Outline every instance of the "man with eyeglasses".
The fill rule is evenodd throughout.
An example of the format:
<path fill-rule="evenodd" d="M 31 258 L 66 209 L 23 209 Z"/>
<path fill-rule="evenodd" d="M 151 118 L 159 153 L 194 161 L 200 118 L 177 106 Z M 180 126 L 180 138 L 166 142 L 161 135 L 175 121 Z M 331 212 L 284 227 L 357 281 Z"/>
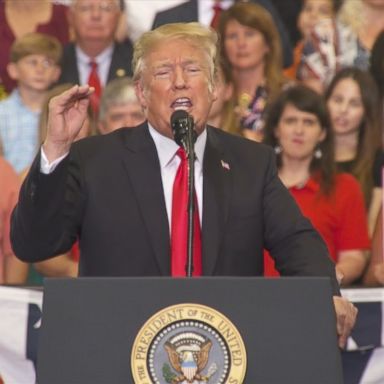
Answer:
<path fill-rule="evenodd" d="M 115 78 L 132 75 L 131 65 L 133 48 L 129 40 L 119 44 L 115 39 L 115 34 L 121 14 L 120 0 L 73 0 L 69 10 L 69 21 L 74 33 L 75 41 L 64 47 L 63 59 L 61 64 L 62 72 L 59 83 L 91 84 L 96 90 L 91 103 L 97 113 L 98 103 L 102 90 L 109 81 Z"/>

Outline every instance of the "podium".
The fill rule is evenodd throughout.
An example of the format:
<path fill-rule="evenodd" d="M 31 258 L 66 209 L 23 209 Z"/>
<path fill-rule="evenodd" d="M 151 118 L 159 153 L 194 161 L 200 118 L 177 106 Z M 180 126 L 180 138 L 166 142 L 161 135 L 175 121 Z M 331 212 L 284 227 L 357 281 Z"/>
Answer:
<path fill-rule="evenodd" d="M 158 278 L 101 278 L 45 279 L 42 326 L 39 341 L 37 372 L 37 384 L 64 384 L 171 383 L 290 384 L 343 384 L 340 354 L 337 344 L 336 325 L 330 280 L 326 278 L 279 278 L 275 279 L 223 277 L 203 277 L 190 279 Z"/>

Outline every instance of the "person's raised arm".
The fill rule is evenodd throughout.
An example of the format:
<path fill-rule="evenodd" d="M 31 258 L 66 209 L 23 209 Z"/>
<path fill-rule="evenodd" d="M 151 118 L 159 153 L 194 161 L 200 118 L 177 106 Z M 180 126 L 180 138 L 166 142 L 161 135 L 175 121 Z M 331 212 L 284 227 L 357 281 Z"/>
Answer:
<path fill-rule="evenodd" d="M 89 103 L 89 95 L 95 90 L 87 85 L 80 86 L 76 85 L 52 99 L 49 104 L 49 112 L 47 126 L 47 134 L 43 146 L 43 150 L 46 157 L 50 163 L 55 160 L 68 153 L 71 145 L 80 130 L 87 115 L 87 110 Z"/>

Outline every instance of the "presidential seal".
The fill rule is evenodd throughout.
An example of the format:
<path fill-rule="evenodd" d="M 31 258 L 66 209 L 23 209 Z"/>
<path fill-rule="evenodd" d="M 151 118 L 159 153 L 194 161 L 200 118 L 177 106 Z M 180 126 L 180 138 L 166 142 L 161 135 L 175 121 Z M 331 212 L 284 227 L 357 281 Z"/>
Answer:
<path fill-rule="evenodd" d="M 243 384 L 246 370 L 246 351 L 241 335 L 229 319 L 219 312 L 209 307 L 198 304 L 186 303 L 168 307 L 154 314 L 141 328 L 134 342 L 131 355 L 131 367 L 135 384 L 199 384 L 203 383 L 220 384 L 230 383 L 235 384 Z"/>

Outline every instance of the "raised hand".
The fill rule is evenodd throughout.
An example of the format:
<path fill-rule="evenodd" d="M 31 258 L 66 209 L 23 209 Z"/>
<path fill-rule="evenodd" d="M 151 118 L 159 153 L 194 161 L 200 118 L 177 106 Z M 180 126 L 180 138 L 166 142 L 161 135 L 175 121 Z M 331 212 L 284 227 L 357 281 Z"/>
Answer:
<path fill-rule="evenodd" d="M 49 106 L 49 110 L 47 126 L 47 134 L 43 146 L 44 152 L 50 162 L 68 153 L 71 145 L 81 128 L 87 116 L 87 109 L 89 105 L 89 97 L 95 90 L 87 85 L 80 86 L 76 85 L 50 100 Z"/>

